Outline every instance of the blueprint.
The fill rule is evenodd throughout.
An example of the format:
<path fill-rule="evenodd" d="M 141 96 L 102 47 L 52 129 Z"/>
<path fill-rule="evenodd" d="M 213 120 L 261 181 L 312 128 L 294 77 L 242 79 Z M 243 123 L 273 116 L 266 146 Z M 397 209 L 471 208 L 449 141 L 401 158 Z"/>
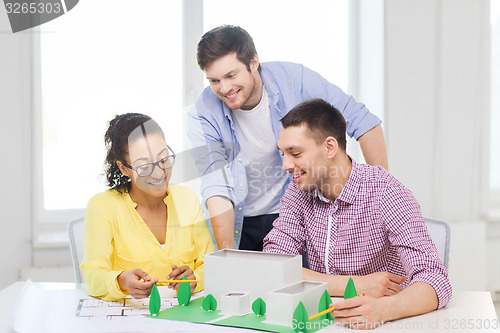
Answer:
<path fill-rule="evenodd" d="M 149 317 L 148 299 L 139 300 L 128 298 L 115 302 L 108 302 L 89 296 L 84 288 L 54 289 L 46 289 L 28 280 L 24 285 L 13 308 L 10 323 L 11 328 L 15 331 L 21 333 L 27 332 L 48 333 L 93 333 L 156 332 L 168 330 L 173 331 L 220 331 L 220 327 L 209 325 L 201 325 L 177 321 L 160 320 Z M 178 305 L 175 292 L 169 289 L 165 290 L 158 288 L 162 302 L 161 309 L 162 310 Z M 203 292 L 193 295 L 192 299 L 203 296 Z"/>
<path fill-rule="evenodd" d="M 144 316 L 149 315 L 149 298 L 140 300 L 136 300 L 131 298 L 125 298 L 121 300 L 113 302 L 109 302 L 94 298 L 89 297 L 80 299 L 76 311 L 76 317 L 85 317 L 89 319 L 96 318 L 106 318 L 110 320 L 116 317 L 137 316 Z M 167 298 L 163 297 L 161 300 L 161 306 L 160 310 L 164 310 L 172 307 L 178 305 L 178 302 L 176 298 Z"/>

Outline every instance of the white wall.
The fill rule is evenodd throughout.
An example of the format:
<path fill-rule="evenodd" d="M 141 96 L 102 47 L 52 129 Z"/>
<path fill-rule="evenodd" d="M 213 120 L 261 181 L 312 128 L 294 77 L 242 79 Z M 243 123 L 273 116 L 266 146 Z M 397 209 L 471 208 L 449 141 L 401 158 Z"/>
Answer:
<path fill-rule="evenodd" d="M 439 216 L 451 222 L 466 222 L 484 219 L 486 211 L 484 204 L 487 187 L 487 146 L 489 106 L 489 51 L 488 47 L 489 25 L 488 0 L 445 0 L 441 1 L 427 0 L 387 0 L 385 7 L 385 113 L 385 122 L 391 171 L 412 188 L 427 215 Z"/>
<path fill-rule="evenodd" d="M 6 12 L 0 9 L 0 112 L 2 123 L 0 134 L 1 151 L 0 160 L 1 173 L 3 174 L 0 195 L 0 207 L 1 211 L 0 228 L 0 289 L 18 279 L 20 268 L 31 265 L 31 148 L 30 98 L 30 46 L 28 34 L 12 34 Z"/>
<path fill-rule="evenodd" d="M 385 125 L 390 171 L 411 189 L 421 204 L 423 215 L 447 220 L 452 226 L 452 249 L 450 267 L 450 273 L 456 289 L 485 289 L 487 276 L 485 259 L 486 219 L 488 196 L 488 168 L 489 64 L 489 0 L 385 0 Z"/>

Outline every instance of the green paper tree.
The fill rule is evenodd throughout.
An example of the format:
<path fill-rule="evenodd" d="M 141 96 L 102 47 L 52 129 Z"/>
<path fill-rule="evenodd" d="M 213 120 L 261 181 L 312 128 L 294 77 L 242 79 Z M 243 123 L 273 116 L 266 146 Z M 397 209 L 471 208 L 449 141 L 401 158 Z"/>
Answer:
<path fill-rule="evenodd" d="M 252 309 L 255 315 L 260 316 L 261 316 L 265 315 L 266 311 L 266 304 L 259 296 L 252 304 Z"/>
<path fill-rule="evenodd" d="M 305 332 L 306 330 L 306 323 L 309 321 L 307 312 L 302 302 L 299 302 L 299 303 L 294 312 L 293 316 L 295 327 L 295 332 Z"/>
<path fill-rule="evenodd" d="M 329 295 L 327 290 L 325 290 L 320 299 L 318 307 L 318 313 L 328 309 L 330 308 L 330 304 L 332 303 L 330 295 Z M 334 320 L 334 319 L 330 312 L 320 317 L 321 319 L 325 319 Z"/>
<path fill-rule="evenodd" d="M 177 296 L 179 304 L 184 306 L 188 304 L 190 300 L 191 296 L 191 288 L 189 283 L 180 283 L 180 285 L 177 291 Z M 185 274 L 182 280 L 187 280 L 187 276 Z"/>
<path fill-rule="evenodd" d="M 208 294 L 208 295 L 204 297 L 204 299 L 202 303 L 202 307 L 205 311 L 209 311 L 211 312 L 216 310 L 217 306 L 217 302 L 213 295 L 212 294 Z"/>
<path fill-rule="evenodd" d="M 158 316 L 161 305 L 161 301 L 159 293 L 156 284 L 153 284 L 150 296 L 149 305 L 149 309 L 151 317 L 152 316 Z"/>
<path fill-rule="evenodd" d="M 344 299 L 352 298 L 357 296 L 357 294 L 352 278 L 349 278 L 348 282 L 345 289 L 344 295 Z"/>

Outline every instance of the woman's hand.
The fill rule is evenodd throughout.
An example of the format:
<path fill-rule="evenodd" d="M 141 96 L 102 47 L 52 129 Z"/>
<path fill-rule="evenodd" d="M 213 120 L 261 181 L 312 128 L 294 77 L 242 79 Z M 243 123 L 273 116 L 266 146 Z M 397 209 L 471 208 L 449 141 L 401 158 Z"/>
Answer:
<path fill-rule="evenodd" d="M 185 275 L 187 275 L 187 279 L 190 280 L 196 280 L 194 273 L 189 266 L 185 265 L 178 267 L 176 265 L 172 265 L 172 272 L 167 276 L 167 280 L 182 280 Z M 178 289 L 180 285 L 179 283 L 171 283 L 168 287 L 172 289 Z M 194 291 L 197 285 L 196 281 L 195 283 L 190 283 L 191 291 L 192 292 Z"/>
<path fill-rule="evenodd" d="M 117 278 L 118 283 L 121 289 L 128 291 L 133 298 L 140 299 L 148 297 L 150 295 L 152 287 L 158 280 L 157 278 L 151 280 L 148 274 L 140 269 L 132 269 L 134 270 L 124 271 L 119 274 Z"/>

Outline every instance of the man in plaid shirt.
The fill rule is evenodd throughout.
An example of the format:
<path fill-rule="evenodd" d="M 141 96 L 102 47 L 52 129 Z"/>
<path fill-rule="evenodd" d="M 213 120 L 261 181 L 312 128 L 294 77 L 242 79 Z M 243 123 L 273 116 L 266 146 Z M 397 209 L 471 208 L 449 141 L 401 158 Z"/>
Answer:
<path fill-rule="evenodd" d="M 333 296 L 342 296 L 349 277 L 353 278 L 358 293 L 365 293 L 366 297 L 348 299 L 335 304 L 336 310 L 332 313 L 337 323 L 346 323 L 353 328 L 372 328 L 374 324 L 425 313 L 445 306 L 451 298 L 452 289 L 447 276 L 447 268 L 441 263 L 436 248 L 427 231 L 418 203 L 409 190 L 383 168 L 356 163 L 346 153 L 346 123 L 341 113 L 330 104 L 320 99 L 312 99 L 299 104 L 281 119 L 283 126 L 277 146 L 283 154 L 283 169 L 291 174 L 293 179 L 281 200 L 279 216 L 273 223 L 273 228 L 264 240 L 264 252 L 299 254 L 306 252 L 310 269 L 304 269 L 304 279 L 328 282 L 329 293 Z"/>

